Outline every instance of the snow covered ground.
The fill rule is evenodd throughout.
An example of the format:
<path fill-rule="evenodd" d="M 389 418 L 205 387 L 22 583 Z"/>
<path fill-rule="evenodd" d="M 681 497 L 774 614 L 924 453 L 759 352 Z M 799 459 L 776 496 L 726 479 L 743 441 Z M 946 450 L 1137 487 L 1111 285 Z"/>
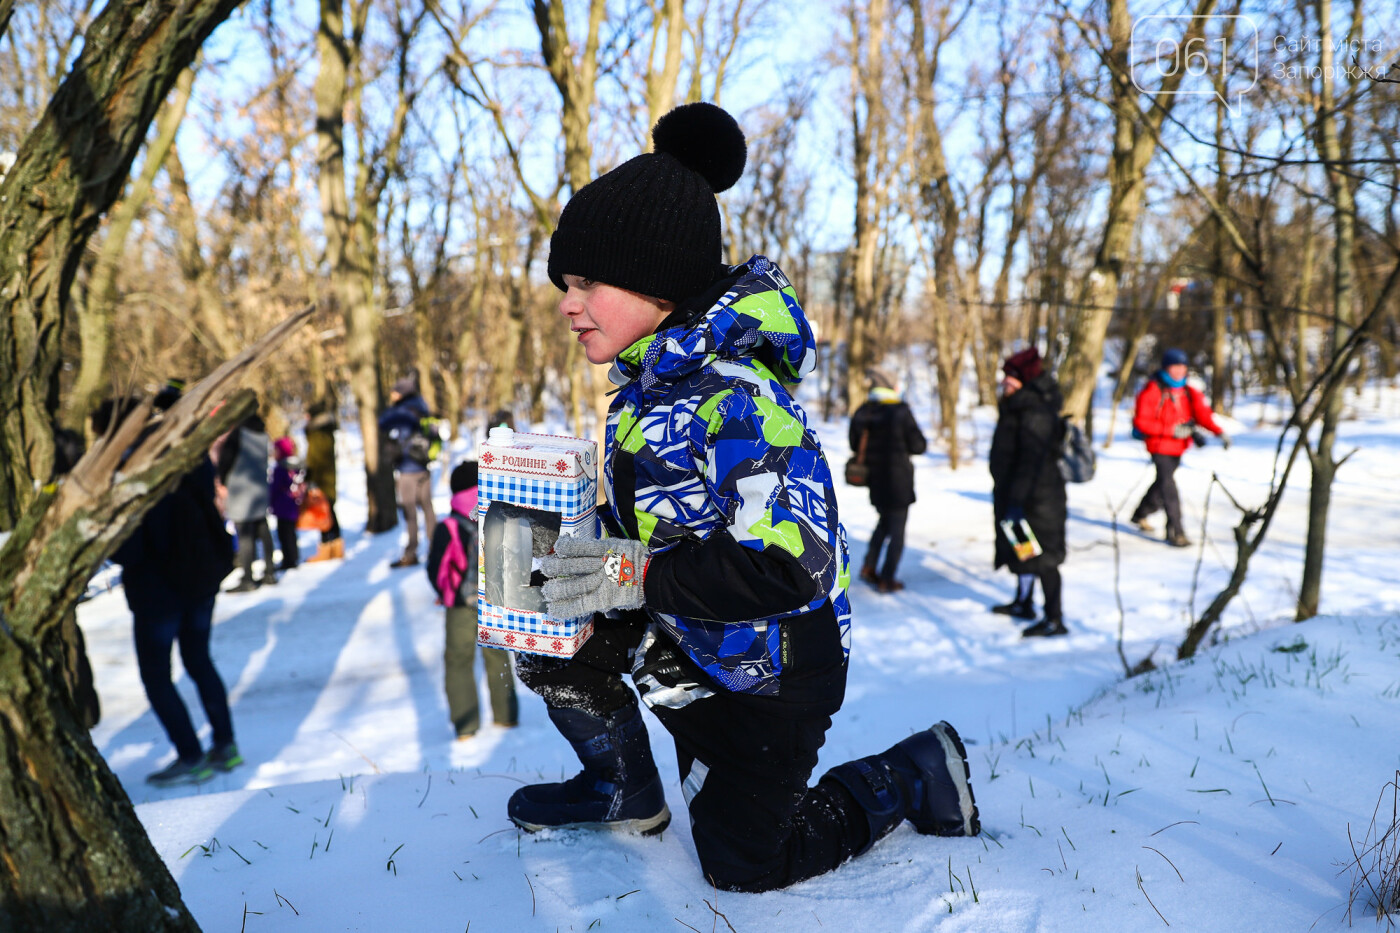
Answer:
<path fill-rule="evenodd" d="M 953 722 L 965 736 L 985 834 L 969 841 L 921 837 L 906 826 L 837 871 L 777 893 L 740 895 L 712 890 L 698 872 L 669 740 L 647 713 L 675 821 L 661 839 L 566 832 L 520 835 L 505 818 L 505 799 L 520 783 L 569 775 L 576 765 L 535 698 L 522 688 L 522 726 L 509 732 L 488 726 L 471 742 L 454 743 L 442 692 L 442 620 L 422 569 L 390 570 L 400 536 L 365 537 L 361 468 L 353 450 L 342 450 L 340 519 L 347 532 L 347 560 L 298 568 L 273 589 L 219 598 L 213 652 L 230 690 L 235 727 L 247 765 L 200 788 L 154 791 L 142 779 L 174 754 L 143 698 L 121 590 L 106 592 L 80 607 L 104 712 L 93 737 L 124 785 L 205 931 L 476 930 L 980 931 L 1334 929 L 1347 925 L 1349 837 L 1364 838 L 1381 792 L 1400 764 L 1400 393 L 1369 393 L 1343 431 L 1341 451 L 1357 447 L 1335 484 L 1321 619 L 1290 625 L 1305 536 L 1306 470 L 1301 471 L 1217 643 L 1186 664 L 1171 662 L 1190 616 L 1213 597 L 1232 566 L 1234 510 L 1211 473 L 1244 505 L 1263 501 L 1277 427 L 1242 430 L 1230 452 L 1215 446 L 1188 453 L 1178 476 L 1191 535 L 1205 546 L 1178 551 L 1120 526 L 1151 478 L 1142 446 L 1128 438 L 1124 417 L 1092 483 L 1070 487 L 1069 559 L 1064 568 L 1068 638 L 1022 641 L 1017 625 L 986 610 L 1010 596 L 1012 577 L 991 572 L 992 529 L 985 455 L 995 412 L 975 412 L 979 457 L 955 472 L 936 453 L 920 458 L 900 595 L 853 590 L 854 642 L 846 704 L 829 734 L 819 770 L 884 747 L 940 718 Z M 842 515 L 857 561 L 876 519 L 862 490 L 841 488 Z M 1153 654 L 1162 670 L 1125 682 L 1117 651 L 1120 597 L 1127 660 Z M 821 426 L 831 462 L 846 458 L 845 422 Z M 190 682 L 179 683 L 198 724 L 203 720 Z M 1121 508 L 1115 553 L 1113 511 Z"/>

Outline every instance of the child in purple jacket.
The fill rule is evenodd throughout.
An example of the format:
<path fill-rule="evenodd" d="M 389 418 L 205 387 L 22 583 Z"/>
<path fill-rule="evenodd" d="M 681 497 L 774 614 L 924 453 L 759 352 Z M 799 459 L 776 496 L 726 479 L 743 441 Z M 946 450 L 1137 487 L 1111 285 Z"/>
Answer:
<path fill-rule="evenodd" d="M 282 436 L 273 443 L 276 460 L 272 470 L 270 489 L 270 510 L 277 521 L 277 536 L 282 555 L 280 570 L 285 571 L 297 567 L 299 563 L 299 552 L 296 534 L 303 486 L 301 466 L 295 457 L 296 444 L 289 436 Z"/>

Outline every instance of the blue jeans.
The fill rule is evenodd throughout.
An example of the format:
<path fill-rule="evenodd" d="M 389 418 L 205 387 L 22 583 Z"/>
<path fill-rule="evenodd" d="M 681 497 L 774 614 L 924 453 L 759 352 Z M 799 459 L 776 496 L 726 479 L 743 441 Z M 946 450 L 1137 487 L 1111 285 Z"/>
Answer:
<path fill-rule="evenodd" d="M 196 686 L 213 734 L 215 747 L 233 743 L 233 732 L 225 687 L 210 657 L 209 646 L 215 596 L 169 612 L 153 616 L 139 616 L 134 619 L 134 632 L 139 671 L 151 707 L 183 761 L 194 761 L 202 755 L 202 749 L 188 712 L 171 680 L 171 649 L 178 638 L 183 666 Z"/>

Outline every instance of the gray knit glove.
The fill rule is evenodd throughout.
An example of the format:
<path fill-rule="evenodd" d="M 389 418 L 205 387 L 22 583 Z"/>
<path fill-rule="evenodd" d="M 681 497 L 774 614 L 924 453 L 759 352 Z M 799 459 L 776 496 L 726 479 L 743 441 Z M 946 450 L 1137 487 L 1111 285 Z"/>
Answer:
<path fill-rule="evenodd" d="M 549 579 L 541 588 L 551 616 L 559 619 L 576 618 L 614 609 L 633 609 L 642 607 L 645 600 L 643 583 L 651 552 L 643 543 L 627 539 L 607 537 L 592 539 L 563 535 L 555 542 L 553 555 L 540 559 L 540 570 Z"/>

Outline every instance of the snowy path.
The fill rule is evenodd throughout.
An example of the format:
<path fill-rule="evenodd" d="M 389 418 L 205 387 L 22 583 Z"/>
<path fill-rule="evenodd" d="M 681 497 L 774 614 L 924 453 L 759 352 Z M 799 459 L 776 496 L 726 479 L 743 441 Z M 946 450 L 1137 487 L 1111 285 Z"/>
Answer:
<path fill-rule="evenodd" d="M 983 459 L 951 473 L 941 457 L 921 457 L 899 595 L 883 596 L 856 585 L 854 646 L 847 701 L 829 734 L 820 767 L 876 751 L 941 717 L 966 735 L 987 838 L 932 841 L 902 829 L 863 859 L 786 892 L 757 896 L 717 895 L 701 882 L 683 818 L 660 841 L 561 834 L 519 838 L 504 819 L 504 800 L 520 781 L 573 770 L 567 750 L 526 691 L 519 730 L 484 729 L 472 743 L 453 743 L 441 688 L 442 624 L 422 569 L 389 570 L 399 537 L 350 534 L 345 562 L 301 567 L 270 590 L 218 600 L 214 654 L 229 686 L 239 743 L 250 764 L 199 789 L 152 791 L 141 780 L 171 755 L 138 683 L 124 598 L 115 590 L 80 607 L 105 714 L 93 737 L 128 789 L 205 930 L 315 930 L 586 930 L 725 929 L 706 899 L 738 930 L 1144 930 L 1161 928 L 1157 909 L 1179 929 L 1212 930 L 1338 926 L 1347 882 L 1333 863 L 1346 858 L 1346 823 L 1363 830 L 1381 787 L 1400 763 L 1400 571 L 1400 423 L 1375 417 L 1347 423 L 1343 442 L 1362 445 L 1338 477 L 1323 601 L 1332 619 L 1286 628 L 1301 564 L 1306 492 L 1304 471 L 1227 621 L 1232 641 L 1200 661 L 1120 686 L 1110 500 L 1131 507 L 1149 479 L 1140 446 L 1120 435 L 1091 484 L 1071 488 L 1070 558 L 1064 568 L 1068 638 L 1026 644 L 1013 623 L 986 610 L 1010 594 L 1011 576 L 991 573 L 990 485 Z M 1186 624 L 1197 549 L 1179 551 L 1119 528 L 1126 657 L 1170 661 Z M 1242 435 L 1229 453 L 1215 447 L 1189 453 L 1179 476 L 1191 536 L 1198 537 L 1211 469 L 1243 503 L 1262 500 L 1274 439 L 1263 429 Z M 1229 572 L 1233 510 L 1216 488 L 1196 601 L 1199 610 Z M 842 516 L 857 561 L 876 518 L 860 490 L 842 489 Z M 342 525 L 363 527 L 358 462 L 342 461 Z M 670 744 L 652 720 L 653 742 L 674 812 L 684 813 Z M 845 459 L 844 423 L 823 428 L 831 462 Z M 1300 635 L 1319 648 L 1294 655 L 1270 651 Z M 1341 652 L 1319 689 L 1312 680 Z M 192 688 L 179 684 L 201 724 Z M 1271 805 L 1262 787 L 1291 802 Z M 978 413 L 984 446 L 991 425 Z"/>

